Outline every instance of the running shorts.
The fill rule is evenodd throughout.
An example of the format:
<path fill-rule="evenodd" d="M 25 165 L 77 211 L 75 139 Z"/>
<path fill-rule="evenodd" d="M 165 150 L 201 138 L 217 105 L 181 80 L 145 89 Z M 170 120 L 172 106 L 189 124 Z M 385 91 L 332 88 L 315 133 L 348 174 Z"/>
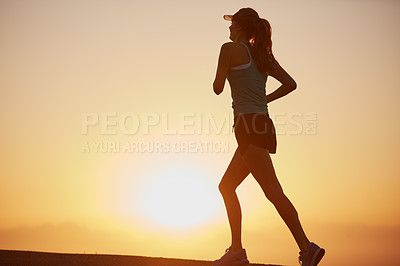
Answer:
<path fill-rule="evenodd" d="M 266 149 L 272 154 L 276 153 L 277 144 L 276 133 L 275 128 L 273 122 L 270 118 L 268 113 L 251 113 L 249 114 L 240 114 L 234 118 L 234 129 L 235 137 L 237 141 L 240 152 L 243 155 L 250 144 L 262 148 Z"/>

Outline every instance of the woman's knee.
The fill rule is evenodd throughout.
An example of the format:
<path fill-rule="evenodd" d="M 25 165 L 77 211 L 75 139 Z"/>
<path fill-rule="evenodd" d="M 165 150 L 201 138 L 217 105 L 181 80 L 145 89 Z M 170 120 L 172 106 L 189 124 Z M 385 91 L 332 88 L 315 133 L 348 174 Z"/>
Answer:
<path fill-rule="evenodd" d="M 218 188 L 221 194 L 223 195 L 232 194 L 230 193 L 235 193 L 236 187 L 235 187 L 228 183 L 223 181 L 221 181 L 218 186 Z"/>
<path fill-rule="evenodd" d="M 227 190 L 227 185 L 222 181 L 221 181 L 218 186 L 218 188 L 221 194 L 225 194 Z"/>

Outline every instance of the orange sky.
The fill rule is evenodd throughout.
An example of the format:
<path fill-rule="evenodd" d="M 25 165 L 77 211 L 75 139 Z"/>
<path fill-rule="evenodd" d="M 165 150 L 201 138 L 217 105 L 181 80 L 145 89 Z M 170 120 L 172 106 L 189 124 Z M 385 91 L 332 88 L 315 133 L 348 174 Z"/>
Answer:
<path fill-rule="evenodd" d="M 217 259 L 229 244 L 229 230 L 222 200 L 218 192 L 217 185 L 236 147 L 234 136 L 231 131 L 232 115 L 229 85 L 218 98 L 211 91 L 220 45 L 229 40 L 229 23 L 222 20 L 222 15 L 236 12 L 240 7 L 251 6 L 272 23 L 274 53 L 280 63 L 296 80 L 299 88 L 288 96 L 270 104 L 269 110 L 278 131 L 278 152 L 272 157 L 280 183 L 298 211 L 305 230 L 311 240 L 319 243 L 328 250 L 323 265 L 399 265 L 400 259 L 397 249 L 400 244 L 399 175 L 399 84 L 400 4 L 394 1 L 304 1 L 297 3 L 285 1 L 205 1 L 190 3 L 183 1 L 147 1 L 141 4 L 134 1 L 4 1 L 0 2 L 0 96 L 0 146 L 0 248 L 72 252 L 94 252 L 205 259 Z M 297 247 L 284 223 L 251 176 L 237 189 L 243 210 L 244 244 L 250 259 L 255 262 L 297 265 Z M 88 133 L 83 135 L 87 116 L 99 118 L 98 123 L 87 126 Z M 269 93 L 280 85 L 271 78 L 266 86 Z"/>

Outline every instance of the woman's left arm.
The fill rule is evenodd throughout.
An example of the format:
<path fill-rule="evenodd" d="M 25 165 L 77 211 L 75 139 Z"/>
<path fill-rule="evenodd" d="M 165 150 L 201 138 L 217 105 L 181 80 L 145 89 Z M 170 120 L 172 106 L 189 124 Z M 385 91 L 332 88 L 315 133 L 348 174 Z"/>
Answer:
<path fill-rule="evenodd" d="M 215 80 L 214 79 L 213 85 L 213 89 L 215 93 L 215 94 L 219 95 L 223 91 L 225 83 L 230 64 L 230 56 L 229 47 L 230 43 L 225 43 L 221 46 L 218 63 Z"/>

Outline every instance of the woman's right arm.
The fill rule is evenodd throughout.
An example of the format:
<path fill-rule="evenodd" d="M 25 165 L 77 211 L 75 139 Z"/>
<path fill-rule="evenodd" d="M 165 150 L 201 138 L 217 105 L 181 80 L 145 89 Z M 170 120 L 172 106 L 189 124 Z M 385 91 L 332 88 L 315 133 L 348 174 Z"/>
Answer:
<path fill-rule="evenodd" d="M 229 48 L 231 44 L 229 43 L 224 43 L 221 47 L 219 56 L 218 63 L 215 80 L 214 79 L 213 86 L 213 90 L 218 96 L 223 91 L 230 64 L 230 50 Z"/>
<path fill-rule="evenodd" d="M 278 64 L 277 65 L 276 70 L 268 74 L 273 77 L 281 83 L 282 85 L 276 89 L 276 90 L 271 93 L 267 95 L 267 103 L 269 103 L 286 95 L 296 89 L 297 85 L 294 79 Z"/>

